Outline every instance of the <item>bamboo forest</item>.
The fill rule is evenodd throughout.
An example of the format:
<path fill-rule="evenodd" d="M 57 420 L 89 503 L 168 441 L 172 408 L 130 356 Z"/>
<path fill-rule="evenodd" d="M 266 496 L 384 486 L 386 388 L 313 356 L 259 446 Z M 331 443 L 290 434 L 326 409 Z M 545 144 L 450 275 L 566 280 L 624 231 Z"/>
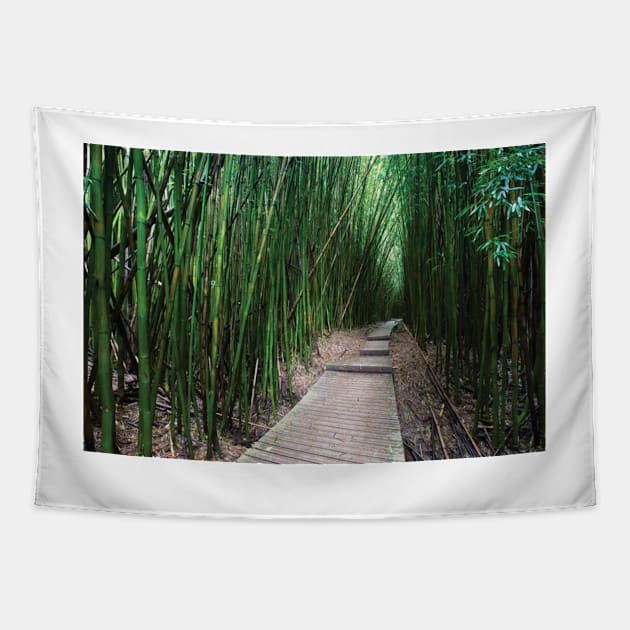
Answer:
<path fill-rule="evenodd" d="M 545 449 L 545 145 L 538 145 L 420 154 L 349 157 L 282 157 L 212 154 L 84 144 L 84 372 L 83 449 L 129 455 L 256 463 L 331 463 L 393 462 L 495 456 Z"/>

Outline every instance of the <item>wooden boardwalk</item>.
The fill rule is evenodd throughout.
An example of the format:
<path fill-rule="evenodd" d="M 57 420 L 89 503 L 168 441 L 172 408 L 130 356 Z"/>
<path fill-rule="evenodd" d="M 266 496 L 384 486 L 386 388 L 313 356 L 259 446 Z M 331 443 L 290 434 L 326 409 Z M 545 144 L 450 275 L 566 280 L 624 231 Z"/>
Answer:
<path fill-rule="evenodd" d="M 371 333 L 359 356 L 328 364 L 325 372 L 295 407 L 239 458 L 238 462 L 286 464 L 297 463 L 324 464 L 394 462 L 405 461 L 389 355 L 389 336 L 399 320 L 391 320 Z M 370 341 L 372 334 L 377 334 L 379 339 Z"/>

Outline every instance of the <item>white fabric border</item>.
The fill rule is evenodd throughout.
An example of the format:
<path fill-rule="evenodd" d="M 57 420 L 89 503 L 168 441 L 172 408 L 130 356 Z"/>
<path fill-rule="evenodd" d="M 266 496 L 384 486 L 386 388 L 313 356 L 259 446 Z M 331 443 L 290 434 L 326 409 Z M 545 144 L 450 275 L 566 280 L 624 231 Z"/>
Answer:
<path fill-rule="evenodd" d="M 595 502 L 592 419 L 591 305 L 591 211 L 596 108 L 586 107 L 526 114 L 513 114 L 426 121 L 342 124 L 266 124 L 210 122 L 95 113 L 49 108 L 35 108 L 34 121 L 40 244 L 41 354 L 38 470 L 35 503 L 41 506 L 80 508 L 137 513 L 224 517 L 311 517 L 378 518 L 522 511 L 592 506 Z M 546 452 L 486 458 L 361 465 L 258 465 L 117 456 L 82 451 L 82 367 L 83 287 L 82 143 L 242 154 L 289 155 L 357 155 L 409 153 L 547 143 L 546 325 L 547 351 L 547 448 Z"/>

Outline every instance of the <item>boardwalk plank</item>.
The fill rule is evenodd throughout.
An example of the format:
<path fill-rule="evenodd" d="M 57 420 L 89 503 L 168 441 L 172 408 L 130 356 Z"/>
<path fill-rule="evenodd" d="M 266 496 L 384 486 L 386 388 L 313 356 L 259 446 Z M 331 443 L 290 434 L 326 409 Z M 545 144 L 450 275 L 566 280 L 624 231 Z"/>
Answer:
<path fill-rule="evenodd" d="M 258 441 L 257 448 L 265 450 L 276 448 L 284 452 L 288 450 L 314 456 L 338 459 L 344 461 L 353 460 L 357 463 L 361 463 L 367 459 L 381 460 L 386 462 L 391 460 L 387 448 L 373 447 L 353 448 L 347 444 L 319 439 L 311 440 L 293 433 L 289 436 L 272 433 Z"/>
<path fill-rule="evenodd" d="M 398 447 L 394 442 L 376 442 L 376 443 L 354 440 L 348 436 L 344 439 L 335 438 L 332 434 L 327 434 L 302 432 L 298 434 L 294 432 L 273 432 L 264 442 L 258 441 L 267 445 L 300 444 L 305 447 L 321 448 L 325 448 L 327 452 L 333 453 L 361 455 L 371 454 L 388 459 L 388 455 L 392 450 Z"/>
<path fill-rule="evenodd" d="M 259 454 L 266 455 L 273 457 L 294 459 L 308 463 L 328 464 L 349 463 L 361 463 L 351 461 L 351 456 L 345 457 L 331 453 L 327 455 L 322 455 L 314 452 L 306 448 L 302 449 L 293 446 L 286 442 L 281 445 L 276 445 L 264 444 L 259 441 L 251 447 Z"/>
<path fill-rule="evenodd" d="M 398 418 L 393 414 L 386 416 L 369 415 L 371 416 L 350 415 L 326 408 L 306 410 L 299 409 L 288 420 L 294 422 L 302 420 L 308 422 L 320 423 L 325 422 L 347 426 L 356 426 L 376 430 L 390 427 L 398 427 Z"/>
<path fill-rule="evenodd" d="M 361 403 L 368 402 L 360 399 L 344 401 L 335 401 L 331 399 L 319 401 L 314 399 L 310 399 L 299 408 L 305 412 L 312 411 L 325 412 L 334 408 L 335 412 L 344 413 L 346 415 L 363 418 L 366 418 L 365 409 L 366 405 Z M 382 418 L 392 416 L 398 416 L 393 408 L 395 401 L 392 400 L 389 407 L 382 404 L 376 405 L 370 405 L 370 409 L 369 416 Z"/>
<path fill-rule="evenodd" d="M 368 425 L 336 418 L 330 417 L 319 420 L 318 418 L 308 419 L 291 420 L 287 423 L 283 423 L 283 427 L 302 428 L 324 431 L 336 431 L 347 434 L 360 434 L 375 438 L 383 438 L 387 436 L 397 435 L 399 431 L 399 427 L 392 422 L 387 424 L 379 425 Z"/>
<path fill-rule="evenodd" d="M 299 427 L 299 434 L 311 437 L 313 439 L 329 440 L 333 442 L 339 442 L 343 444 L 349 444 L 364 445 L 378 447 L 397 447 L 398 443 L 395 432 L 390 433 L 391 438 L 386 434 L 378 436 L 352 431 L 347 432 L 333 428 L 319 429 L 321 428 L 312 428 L 303 425 Z M 273 433 L 277 435 L 286 435 L 288 438 L 296 433 L 291 426 L 286 428 L 279 428 Z"/>

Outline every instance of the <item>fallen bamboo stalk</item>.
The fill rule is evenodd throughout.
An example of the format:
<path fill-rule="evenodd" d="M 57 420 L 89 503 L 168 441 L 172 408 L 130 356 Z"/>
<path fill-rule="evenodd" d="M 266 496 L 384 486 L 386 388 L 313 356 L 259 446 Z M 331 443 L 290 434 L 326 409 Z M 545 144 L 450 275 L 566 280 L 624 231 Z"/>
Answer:
<path fill-rule="evenodd" d="M 434 426 L 436 430 L 441 448 L 446 459 L 450 459 L 446 446 L 436 417 L 431 405 L 428 405 L 433 421 Z"/>

